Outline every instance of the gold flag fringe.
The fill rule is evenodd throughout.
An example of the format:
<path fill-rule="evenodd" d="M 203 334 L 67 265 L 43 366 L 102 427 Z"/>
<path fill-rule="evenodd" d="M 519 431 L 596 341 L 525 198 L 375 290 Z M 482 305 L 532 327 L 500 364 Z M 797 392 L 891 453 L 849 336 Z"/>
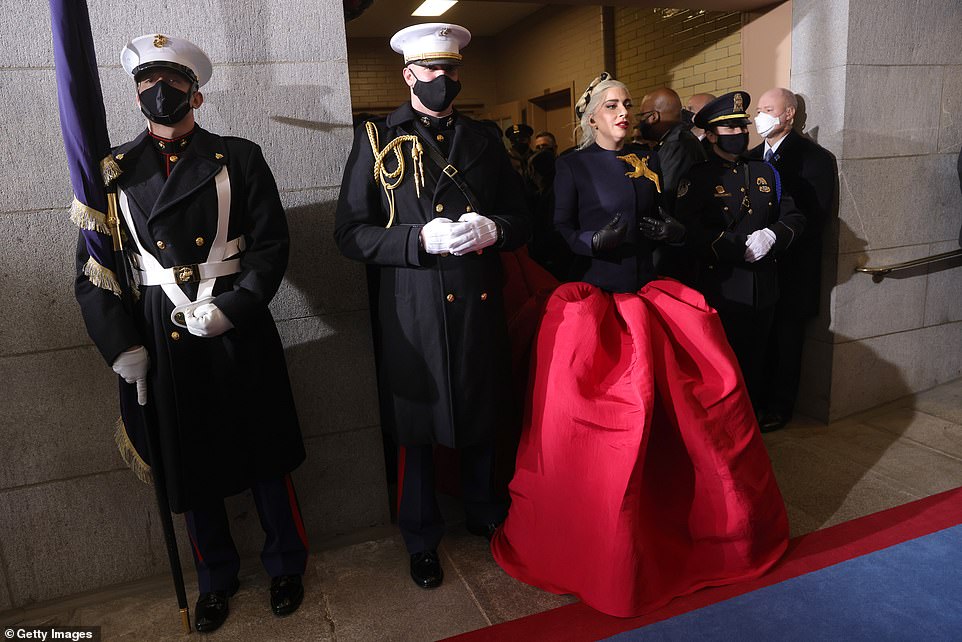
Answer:
<path fill-rule="evenodd" d="M 70 208 L 69 215 L 71 221 L 76 225 L 82 229 L 95 231 L 110 236 L 110 230 L 106 220 L 106 215 L 103 213 L 80 202 L 78 199 L 74 198 Z"/>
<path fill-rule="evenodd" d="M 140 456 L 131 442 L 126 432 L 126 427 L 121 416 L 116 421 L 114 437 L 120 454 L 124 462 L 141 481 L 149 485 L 153 483 L 151 468 Z"/>
<path fill-rule="evenodd" d="M 116 180 L 122 174 L 122 170 L 112 155 L 107 155 L 100 163 L 100 167 L 105 187 L 108 186 Z"/>
<path fill-rule="evenodd" d="M 103 289 L 108 290 L 118 296 L 122 295 L 120 285 L 114 272 L 103 266 L 90 256 L 83 269 L 84 273 L 94 285 Z"/>

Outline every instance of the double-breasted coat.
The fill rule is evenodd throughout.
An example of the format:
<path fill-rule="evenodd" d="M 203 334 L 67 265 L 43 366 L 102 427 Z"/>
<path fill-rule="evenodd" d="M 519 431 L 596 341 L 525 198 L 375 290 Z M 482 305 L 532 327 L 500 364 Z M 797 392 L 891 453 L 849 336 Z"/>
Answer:
<path fill-rule="evenodd" d="M 281 342 L 268 306 L 281 281 L 287 265 L 289 243 L 287 223 L 273 176 L 258 146 L 244 139 L 218 136 L 197 127 L 185 148 L 175 155 L 169 176 L 147 132 L 112 152 L 122 172 L 116 183 L 125 194 L 129 213 L 142 245 L 165 268 L 206 262 L 217 229 L 218 209 L 215 176 L 227 166 L 231 195 L 228 240 L 244 237 L 246 247 L 239 256 L 240 273 L 216 278 L 213 300 L 235 327 L 215 338 L 196 337 L 170 319 L 174 305 L 159 285 L 141 286 L 132 310 L 126 310 L 117 296 L 93 285 L 81 270 L 88 257 L 82 238 L 78 244 L 75 290 L 89 333 L 108 365 L 125 349 L 142 344 L 149 354 L 148 410 L 156 414 L 171 508 L 179 513 L 246 489 L 255 481 L 279 477 L 295 469 L 305 457 Z M 132 459 L 150 465 L 134 386 L 120 381 L 123 424 L 117 438 Z M 193 301 L 198 293 L 196 282 L 178 285 Z M 129 230 L 124 230 L 128 249 L 135 247 Z"/>
<path fill-rule="evenodd" d="M 723 302 L 739 304 L 755 309 L 768 308 L 775 304 L 779 295 L 776 256 L 800 239 L 805 228 L 805 219 L 789 195 L 781 191 L 780 178 L 769 164 L 753 160 L 742 160 L 732 163 L 711 152 L 707 161 L 692 166 L 686 177 L 679 182 L 674 213 L 687 227 L 686 244 L 700 261 L 695 286 L 704 293 L 711 304 L 717 308 Z M 776 240 L 770 252 L 762 259 L 752 263 L 745 261 L 746 240 L 751 233 L 768 227 L 775 234 Z"/>
<path fill-rule="evenodd" d="M 424 186 L 417 192 L 410 141 L 399 147 L 406 162 L 397 187 L 390 191 L 394 201 L 394 221 L 390 220 L 391 207 L 382 182 L 375 180 L 374 151 L 364 123 L 358 128 L 344 174 L 336 215 L 335 241 L 346 257 L 375 266 L 378 292 L 376 324 L 382 423 L 394 434 L 399 444 L 409 446 L 436 443 L 451 447 L 461 447 L 489 442 L 496 427 L 506 421 L 511 398 L 510 356 L 502 294 L 503 279 L 499 251 L 517 249 L 529 239 L 531 225 L 524 203 L 520 176 L 513 169 L 495 128 L 459 114 L 454 116 L 447 160 L 464 180 L 478 202 L 471 204 L 452 178 L 432 161 L 425 147 L 420 164 L 424 171 Z M 482 252 L 459 256 L 426 254 L 419 244 L 421 227 L 436 216 L 456 220 L 472 210 L 494 221 L 500 230 L 500 241 Z M 417 123 L 418 116 L 409 102 L 382 119 L 374 120 L 379 150 L 401 135 L 416 135 L 424 146 L 436 144 Z M 396 171 L 398 162 L 392 152 L 386 155 L 386 172 Z"/>

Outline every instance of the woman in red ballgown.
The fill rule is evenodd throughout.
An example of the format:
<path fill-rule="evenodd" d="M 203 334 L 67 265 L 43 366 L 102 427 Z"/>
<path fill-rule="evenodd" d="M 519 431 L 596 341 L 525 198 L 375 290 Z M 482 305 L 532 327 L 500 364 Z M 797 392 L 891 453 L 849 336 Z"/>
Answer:
<path fill-rule="evenodd" d="M 631 103 L 625 86 L 602 75 L 579 102 L 585 145 L 557 160 L 555 225 L 582 261 L 580 282 L 562 284 L 550 297 L 534 345 L 522 437 L 510 490 L 512 502 L 508 517 L 491 542 L 495 560 L 513 577 L 555 593 L 571 593 L 598 610 L 614 616 L 637 616 L 702 587 L 736 582 L 760 576 L 779 558 L 787 546 L 788 526 L 784 506 L 742 377 L 715 310 L 706 305 L 703 295 L 673 280 L 657 280 L 652 269 L 653 239 L 679 241 L 685 230 L 671 218 L 658 218 L 659 184 L 657 158 L 626 142 Z"/>

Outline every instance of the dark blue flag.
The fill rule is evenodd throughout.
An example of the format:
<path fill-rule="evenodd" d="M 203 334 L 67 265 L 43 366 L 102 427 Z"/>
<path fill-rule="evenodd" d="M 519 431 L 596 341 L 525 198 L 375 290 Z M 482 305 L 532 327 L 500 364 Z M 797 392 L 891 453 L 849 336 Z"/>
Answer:
<path fill-rule="evenodd" d="M 119 294 L 120 290 L 116 275 L 112 241 L 107 221 L 107 198 L 105 184 L 120 172 L 111 156 L 104 105 L 86 0 L 50 0 L 51 19 L 61 128 L 74 196 L 70 219 L 81 227 L 90 258 L 84 270 L 94 284 Z"/>

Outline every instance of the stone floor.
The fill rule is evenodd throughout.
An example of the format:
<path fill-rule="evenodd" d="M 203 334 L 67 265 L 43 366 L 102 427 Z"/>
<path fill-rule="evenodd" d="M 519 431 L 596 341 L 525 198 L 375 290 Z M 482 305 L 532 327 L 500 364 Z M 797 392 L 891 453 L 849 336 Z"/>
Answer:
<path fill-rule="evenodd" d="M 278 620 L 269 614 L 266 593 L 267 580 L 255 559 L 245 561 L 241 590 L 231 601 L 231 616 L 222 630 L 204 637 L 212 641 L 325 640 L 350 641 L 399 640 L 434 640 L 570 603 L 571 598 L 552 595 L 512 580 L 495 565 L 482 539 L 468 535 L 462 525 L 453 525 L 440 550 L 447 578 L 441 588 L 431 591 L 418 590 L 409 579 L 403 542 L 391 528 L 370 533 L 371 540 L 332 548 L 312 555 L 305 583 L 308 594 L 301 609 L 292 617 Z M 801 418 L 782 431 L 764 435 L 789 512 L 794 536 L 904 503 L 962 485 L 962 379 L 826 426 Z M 4 613 L 0 618 L 2 624 L 101 626 L 105 640 L 183 640 L 169 579 L 161 577 L 35 608 Z"/>

